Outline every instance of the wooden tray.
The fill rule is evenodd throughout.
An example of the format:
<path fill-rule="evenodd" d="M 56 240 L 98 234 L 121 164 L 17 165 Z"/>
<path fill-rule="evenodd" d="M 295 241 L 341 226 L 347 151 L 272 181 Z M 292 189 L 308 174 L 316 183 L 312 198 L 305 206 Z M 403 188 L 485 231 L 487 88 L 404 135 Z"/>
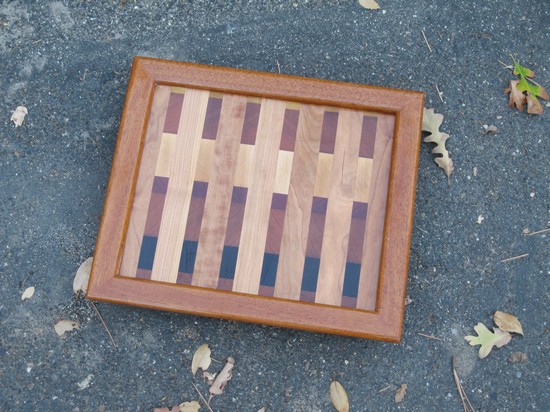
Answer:
<path fill-rule="evenodd" d="M 420 93 L 166 61 L 137 57 L 134 62 L 99 233 L 88 294 L 91 299 L 317 331 L 395 341 L 401 336 L 418 155 L 423 97 Z"/>

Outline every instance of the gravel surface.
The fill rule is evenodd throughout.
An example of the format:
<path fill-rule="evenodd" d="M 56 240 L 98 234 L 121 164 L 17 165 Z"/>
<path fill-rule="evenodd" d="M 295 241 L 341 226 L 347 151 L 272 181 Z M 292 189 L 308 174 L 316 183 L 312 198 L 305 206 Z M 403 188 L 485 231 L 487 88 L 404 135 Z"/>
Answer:
<path fill-rule="evenodd" d="M 382 11 L 367 11 L 353 1 L 211 0 L 119 1 L 0 1 L 0 349 L 0 411 L 151 411 L 154 406 L 170 406 L 198 398 L 191 384 L 190 363 L 195 348 L 208 341 L 216 359 L 236 358 L 235 374 L 225 393 L 211 401 L 214 411 L 256 411 L 265 405 L 268 411 L 332 411 L 327 388 L 334 377 L 347 388 L 353 411 L 463 411 L 452 375 L 452 357 L 471 402 L 478 411 L 550 411 L 549 374 L 550 327 L 548 321 L 550 258 L 550 232 L 524 237 L 521 231 L 545 229 L 550 222 L 549 106 L 541 117 L 511 110 L 503 90 L 513 75 L 497 61 L 509 62 L 511 53 L 536 72 L 538 82 L 550 89 L 550 12 L 547 1 L 381 1 Z M 118 345 L 115 349 L 89 301 L 72 295 L 72 278 L 80 263 L 93 252 L 133 55 L 139 55 L 274 72 L 279 61 L 282 73 L 424 91 L 427 105 L 446 116 L 442 129 L 451 135 L 448 145 L 457 167 L 449 182 L 433 161 L 429 144 L 422 144 L 408 288 L 411 303 L 406 307 L 403 340 L 399 345 L 216 320 L 101 303 L 97 304 Z M 491 314 L 498 309 L 518 315 L 526 333 L 481 361 L 464 339 L 478 321 L 492 327 Z M 58 319 L 79 320 L 80 330 L 57 337 L 53 327 Z M 16 128 L 8 119 L 19 104 L 30 111 L 22 127 Z M 395 390 L 405 382 L 409 387 L 403 403 L 394 403 Z M 525 362 L 514 363 L 507 361 L 514 351 L 528 355 Z M 21 301 L 21 293 L 30 285 L 37 289 L 31 300 Z M 483 124 L 498 126 L 499 134 L 484 135 Z M 523 254 L 528 257 L 501 263 L 502 259 Z M 418 333 L 433 335 L 441 340 L 428 339 Z M 433 51 L 428 51 L 422 29 Z"/>

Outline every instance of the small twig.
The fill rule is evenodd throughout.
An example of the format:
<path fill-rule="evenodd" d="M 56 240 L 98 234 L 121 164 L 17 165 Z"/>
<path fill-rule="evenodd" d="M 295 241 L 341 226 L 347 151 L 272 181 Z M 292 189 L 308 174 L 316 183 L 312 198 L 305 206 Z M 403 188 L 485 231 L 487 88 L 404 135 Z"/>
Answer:
<path fill-rule="evenodd" d="M 113 337 L 108 328 L 106 323 L 103 318 L 98 309 L 93 301 L 89 300 L 95 310 L 105 329 L 114 347 L 117 348 L 117 345 L 113 338 Z"/>
<path fill-rule="evenodd" d="M 525 254 L 524 254 L 516 256 L 510 258 L 502 259 L 501 262 L 502 263 L 518 259 L 523 258 L 529 256 L 529 254 L 527 253 Z"/>
<path fill-rule="evenodd" d="M 37 44 L 43 41 L 43 39 L 39 39 L 37 40 L 32 42 L 31 44 L 35 45 L 36 44 Z"/>
<path fill-rule="evenodd" d="M 443 341 L 443 339 L 438 337 L 432 336 L 434 335 L 429 335 L 421 333 L 416 333 L 419 335 L 423 337 L 435 340 L 442 341 Z"/>
<path fill-rule="evenodd" d="M 442 96 L 443 93 L 439 90 L 438 86 L 436 83 L 435 87 L 437 91 L 439 98 L 443 103 L 444 101 L 444 100 Z"/>
<path fill-rule="evenodd" d="M 88 73 L 88 69 L 86 68 L 84 71 L 83 77 L 79 79 L 82 81 L 85 81 L 87 73 Z"/>
<path fill-rule="evenodd" d="M 281 75 L 281 70 L 280 65 L 277 59 L 276 62 L 279 75 L 280 73 Z"/>
<path fill-rule="evenodd" d="M 499 60 L 497 61 L 505 68 L 511 70 L 513 70 L 513 66 L 505 64 L 505 63 Z"/>
<path fill-rule="evenodd" d="M 543 233 L 550 231 L 550 228 L 546 228 L 548 229 L 545 229 L 533 232 L 526 233 L 525 236 L 530 236 L 538 234 Z"/>
<path fill-rule="evenodd" d="M 453 358 L 453 366 L 452 366 L 455 383 L 465 412 L 475 412 L 475 410 L 472 405 L 466 394 L 466 393 L 461 383 L 458 375 L 454 367 L 454 356 Z"/>
<path fill-rule="evenodd" d="M 391 384 L 385 387 L 380 390 L 379 389 L 379 393 L 380 393 L 392 388 L 395 385 L 391 385 Z"/>
<path fill-rule="evenodd" d="M 209 404 L 204 397 L 200 391 L 197 387 L 192 381 L 191 383 L 192 385 L 198 394 L 200 398 L 203 402 L 210 412 L 214 412 L 213 411 Z"/>
<path fill-rule="evenodd" d="M 425 34 L 424 30 L 422 28 L 421 32 L 423 36 L 425 42 L 431 54 L 432 50 L 432 49 L 429 43 Z"/>

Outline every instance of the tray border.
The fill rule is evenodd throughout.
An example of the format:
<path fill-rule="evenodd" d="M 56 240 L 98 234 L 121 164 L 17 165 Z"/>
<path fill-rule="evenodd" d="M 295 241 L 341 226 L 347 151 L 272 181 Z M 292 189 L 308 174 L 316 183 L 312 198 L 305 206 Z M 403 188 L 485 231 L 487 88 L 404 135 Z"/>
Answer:
<path fill-rule="evenodd" d="M 258 72 L 179 62 L 136 56 L 133 63 L 108 185 L 103 215 L 100 224 L 87 296 L 94 300 L 249 322 L 327 333 L 397 342 L 401 340 L 417 172 L 424 93 Z M 119 272 L 149 116 L 155 85 L 180 86 L 229 93 L 395 114 L 395 128 L 379 278 L 376 311 L 367 311 L 218 290 L 193 287 L 120 276 Z M 128 184 L 128 176 L 132 176 L 132 184 Z"/>

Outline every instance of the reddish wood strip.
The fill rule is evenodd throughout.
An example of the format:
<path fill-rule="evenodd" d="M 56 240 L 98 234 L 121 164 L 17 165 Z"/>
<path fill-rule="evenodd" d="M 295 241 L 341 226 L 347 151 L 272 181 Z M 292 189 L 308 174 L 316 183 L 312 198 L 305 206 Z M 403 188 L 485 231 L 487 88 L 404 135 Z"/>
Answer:
<path fill-rule="evenodd" d="M 357 303 L 357 309 L 375 310 L 376 306 L 379 279 L 381 252 L 382 248 L 388 191 L 392 153 L 395 117 L 391 115 L 378 115 L 375 149 L 369 197 L 364 249 L 361 270 Z"/>
<path fill-rule="evenodd" d="M 217 134 L 217 139 L 213 159 L 213 167 L 211 174 L 202 227 L 199 241 L 192 285 L 215 288 L 218 283 L 220 265 L 222 258 L 223 249 L 232 193 L 234 172 L 237 161 L 238 151 L 240 142 L 235 136 L 241 136 L 246 106 L 246 98 L 241 96 L 225 95 L 221 108 L 221 117 Z"/>
<path fill-rule="evenodd" d="M 336 142 L 331 179 L 325 228 L 324 233 L 315 302 L 333 305 L 341 305 L 349 238 L 349 230 L 351 222 L 357 165 L 361 135 L 362 117 L 361 113 L 356 111 L 340 110 L 336 138 Z"/>
<path fill-rule="evenodd" d="M 138 264 L 142 241 L 145 228 L 154 179 L 157 155 L 160 145 L 165 122 L 167 109 L 169 105 L 170 97 L 170 88 L 165 86 L 157 86 L 154 96 L 145 139 L 141 165 L 137 180 L 132 209 L 126 235 L 126 240 L 122 257 L 122 263 L 120 269 L 122 275 L 131 277 L 135 276 Z"/>

